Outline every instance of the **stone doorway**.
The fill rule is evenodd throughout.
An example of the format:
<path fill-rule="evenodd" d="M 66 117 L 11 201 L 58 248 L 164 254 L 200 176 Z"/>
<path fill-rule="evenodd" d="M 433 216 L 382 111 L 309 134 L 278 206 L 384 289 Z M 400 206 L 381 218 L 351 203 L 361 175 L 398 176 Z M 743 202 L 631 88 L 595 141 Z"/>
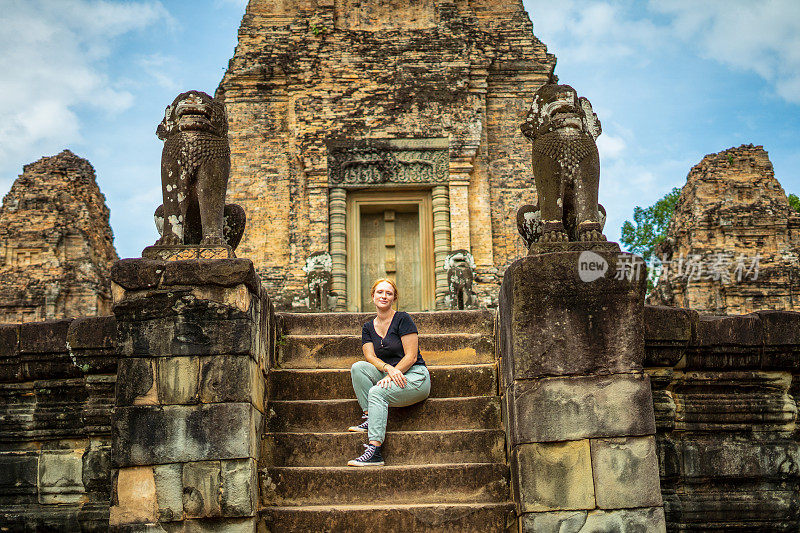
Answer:
<path fill-rule="evenodd" d="M 395 281 L 401 296 L 397 310 L 414 311 L 434 309 L 434 272 L 431 197 L 430 191 L 399 191 L 395 192 L 358 192 L 348 195 L 347 218 L 347 279 L 348 311 L 372 311 L 370 292 L 372 282 L 377 278 L 386 277 Z"/>

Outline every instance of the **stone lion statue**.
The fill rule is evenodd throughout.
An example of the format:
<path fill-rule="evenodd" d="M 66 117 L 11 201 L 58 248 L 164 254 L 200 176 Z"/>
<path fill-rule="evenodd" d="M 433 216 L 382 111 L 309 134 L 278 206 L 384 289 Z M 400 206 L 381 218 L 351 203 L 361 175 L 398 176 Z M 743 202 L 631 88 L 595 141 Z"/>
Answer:
<path fill-rule="evenodd" d="M 523 134 L 533 142 L 532 163 L 539 205 L 525 205 L 518 211 L 517 220 L 520 232 L 530 247 L 531 242 L 606 241 L 602 231 L 605 212 L 598 203 L 599 171 L 599 155 L 595 140 L 601 134 L 601 125 L 588 99 L 579 96 L 570 85 L 547 84 L 538 89 L 525 121 L 521 126 Z"/>
<path fill-rule="evenodd" d="M 155 245 L 195 245 L 208 246 L 227 245 L 234 249 L 241 238 L 244 228 L 244 211 L 240 206 L 233 204 L 226 206 L 224 202 L 230 170 L 230 152 L 227 135 L 227 118 L 224 105 L 203 92 L 191 90 L 178 95 L 166 109 L 164 118 L 155 132 L 159 138 L 165 141 L 162 153 L 161 170 L 163 204 L 157 208 L 155 215 L 161 237 Z"/>

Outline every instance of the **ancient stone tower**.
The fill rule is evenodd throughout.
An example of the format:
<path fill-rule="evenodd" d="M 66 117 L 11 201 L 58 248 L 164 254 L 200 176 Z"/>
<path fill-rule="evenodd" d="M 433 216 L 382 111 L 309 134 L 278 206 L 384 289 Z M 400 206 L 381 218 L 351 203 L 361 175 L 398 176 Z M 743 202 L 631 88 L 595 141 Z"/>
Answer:
<path fill-rule="evenodd" d="M 776 179 L 767 153 L 761 146 L 744 145 L 706 156 L 689 173 L 668 229 L 668 236 L 655 254 L 668 260 L 650 303 L 692 308 L 702 313 L 721 314 L 743 314 L 760 310 L 800 310 L 800 277 L 798 273 L 800 248 L 800 215 L 789 206 L 785 193 Z"/>
<path fill-rule="evenodd" d="M 45 157 L 26 166 L 4 199 L 0 213 L 0 322 L 10 323 L 111 314 L 110 267 L 118 258 L 113 245 L 113 235 L 109 222 L 109 210 L 95 179 L 95 174 L 91 164 L 67 150 L 55 156 Z"/>
<path fill-rule="evenodd" d="M 304 264 L 313 252 L 329 252 L 332 257 L 332 283 L 340 310 L 363 310 L 372 278 L 388 275 L 399 282 L 401 309 L 416 310 L 442 308 L 449 287 L 443 261 L 451 251 L 465 249 L 474 256 L 476 297 L 480 305 L 495 305 L 501 273 L 508 263 L 525 252 L 514 223 L 517 207 L 533 200 L 529 145 L 518 129 L 536 88 L 551 79 L 556 60 L 532 33 L 532 24 L 520 0 L 250 0 L 239 33 L 239 44 L 216 94 L 225 100 L 229 117 L 232 164 L 229 200 L 243 206 L 250 220 L 238 255 L 251 258 L 278 308 L 300 307 L 305 285 Z"/>

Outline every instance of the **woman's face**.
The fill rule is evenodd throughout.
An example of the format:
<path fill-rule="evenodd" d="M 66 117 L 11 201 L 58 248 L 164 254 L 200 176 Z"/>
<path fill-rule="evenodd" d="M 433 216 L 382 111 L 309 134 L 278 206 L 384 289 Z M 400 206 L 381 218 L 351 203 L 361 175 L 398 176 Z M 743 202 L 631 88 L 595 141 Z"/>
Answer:
<path fill-rule="evenodd" d="M 373 302 L 378 308 L 385 309 L 390 307 L 394 301 L 395 297 L 394 289 L 392 287 L 388 282 L 383 281 L 376 286 L 373 295 Z"/>

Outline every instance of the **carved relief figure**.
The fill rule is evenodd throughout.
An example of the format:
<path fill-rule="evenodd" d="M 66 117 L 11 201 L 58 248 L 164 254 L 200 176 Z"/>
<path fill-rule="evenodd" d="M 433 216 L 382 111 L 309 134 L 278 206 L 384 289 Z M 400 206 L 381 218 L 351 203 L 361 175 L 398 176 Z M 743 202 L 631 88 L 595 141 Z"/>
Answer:
<path fill-rule="evenodd" d="M 157 136 L 165 142 L 162 154 L 161 169 L 163 204 L 156 211 L 157 224 L 162 235 L 155 245 L 190 245 L 215 246 L 229 244 L 233 249 L 238 242 L 244 229 L 244 211 L 238 206 L 224 204 L 230 168 L 230 152 L 227 135 L 228 127 L 224 105 L 202 91 L 188 91 L 177 96 L 166 109 L 164 118 L 157 128 Z"/>
<path fill-rule="evenodd" d="M 525 121 L 521 127 L 523 134 L 533 142 L 532 161 L 538 200 L 538 206 L 524 205 L 518 213 L 518 225 L 524 238 L 533 242 L 606 241 L 602 232 L 601 209 L 597 202 L 599 182 L 599 156 L 595 140 L 601 134 L 601 125 L 588 100 L 579 96 L 570 85 L 547 84 L 538 90 Z"/>
<path fill-rule="evenodd" d="M 447 272 L 449 293 L 445 298 L 445 304 L 453 309 L 464 309 L 476 307 L 476 296 L 472 289 L 475 267 L 474 259 L 471 253 L 466 250 L 460 249 L 453 252 L 446 257 L 444 263 L 444 267 Z"/>
<path fill-rule="evenodd" d="M 303 269 L 306 274 L 307 288 L 307 304 L 310 309 L 318 311 L 326 311 L 335 309 L 337 297 L 331 292 L 332 284 L 332 258 L 328 252 L 314 252 L 307 260 Z"/>

